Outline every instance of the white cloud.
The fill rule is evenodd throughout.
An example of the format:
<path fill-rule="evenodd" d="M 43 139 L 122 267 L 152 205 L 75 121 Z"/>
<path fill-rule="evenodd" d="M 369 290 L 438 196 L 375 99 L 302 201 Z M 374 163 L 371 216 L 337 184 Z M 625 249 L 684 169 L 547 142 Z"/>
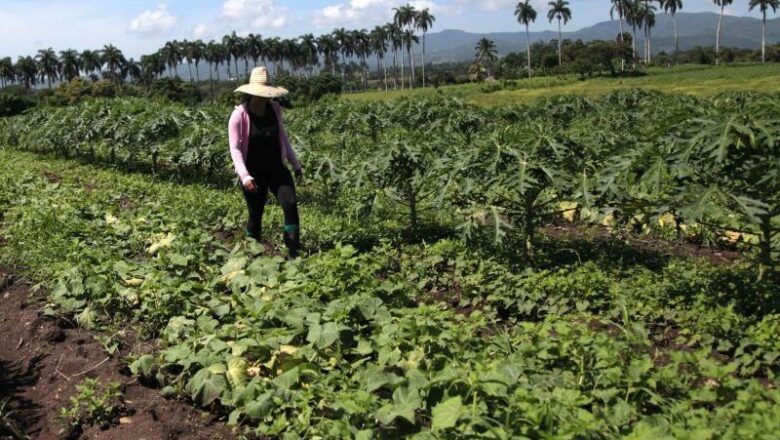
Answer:
<path fill-rule="evenodd" d="M 177 23 L 177 19 L 168 10 L 166 4 L 160 4 L 153 10 L 147 10 L 142 13 L 131 21 L 128 29 L 133 32 L 151 34 L 158 33 L 172 29 Z"/>
<path fill-rule="evenodd" d="M 315 26 L 322 28 L 345 26 L 352 26 L 369 27 L 390 21 L 393 15 L 393 8 L 409 3 L 417 9 L 429 8 L 432 14 L 457 15 L 462 9 L 458 6 L 441 5 L 429 0 L 350 0 L 349 2 L 330 5 L 314 12 L 312 21 Z"/>
<path fill-rule="evenodd" d="M 222 8 L 221 17 L 237 21 L 243 24 L 248 24 L 255 28 L 280 28 L 285 26 L 288 21 L 287 12 L 286 8 L 277 6 L 274 0 L 225 0 Z"/>
<path fill-rule="evenodd" d="M 209 29 L 207 25 L 203 24 L 198 24 L 200 25 L 196 25 L 193 29 L 193 34 L 198 38 L 202 38 L 207 36 L 209 32 Z"/>

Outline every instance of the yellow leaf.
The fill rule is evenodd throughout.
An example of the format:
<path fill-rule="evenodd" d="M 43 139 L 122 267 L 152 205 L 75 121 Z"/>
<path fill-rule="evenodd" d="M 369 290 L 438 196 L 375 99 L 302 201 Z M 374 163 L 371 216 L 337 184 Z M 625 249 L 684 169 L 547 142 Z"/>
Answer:
<path fill-rule="evenodd" d="M 296 353 L 298 349 L 297 347 L 288 345 L 281 345 L 279 348 L 279 352 L 282 353 L 290 354 L 291 355 Z"/>
<path fill-rule="evenodd" d="M 126 285 L 130 287 L 137 287 L 141 286 L 144 282 L 144 279 L 134 278 L 130 279 L 123 280 L 125 284 Z"/>

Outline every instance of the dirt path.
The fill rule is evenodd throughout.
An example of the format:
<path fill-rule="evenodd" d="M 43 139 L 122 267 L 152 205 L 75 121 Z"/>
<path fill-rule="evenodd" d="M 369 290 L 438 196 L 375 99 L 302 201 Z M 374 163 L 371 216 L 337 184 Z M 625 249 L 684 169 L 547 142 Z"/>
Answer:
<path fill-rule="evenodd" d="M 39 439 L 162 440 L 231 439 L 235 438 L 230 429 L 210 415 L 199 411 L 186 403 L 163 398 L 157 390 L 142 386 L 134 378 L 123 373 L 123 363 L 115 357 L 110 357 L 96 338 L 98 334 L 78 329 L 62 328 L 55 322 L 44 317 L 27 284 L 13 283 L 8 275 L 0 270 L 0 404 L 7 401 L 0 413 L 0 440 L 22 438 Z M 72 429 L 59 416 L 61 408 L 69 406 L 69 399 L 86 377 L 104 383 L 117 382 L 122 385 L 121 409 L 113 424 L 106 427 L 88 426 L 83 429 Z M 26 434 L 26 437 L 17 435 L 13 431 Z"/>

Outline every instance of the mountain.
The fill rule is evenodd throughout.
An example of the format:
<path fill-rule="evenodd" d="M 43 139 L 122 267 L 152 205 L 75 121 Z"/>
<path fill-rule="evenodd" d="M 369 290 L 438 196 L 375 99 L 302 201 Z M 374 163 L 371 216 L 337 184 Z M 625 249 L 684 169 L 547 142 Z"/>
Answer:
<path fill-rule="evenodd" d="M 445 30 L 427 35 L 427 61 L 435 63 L 469 60 L 474 57 L 474 48 L 478 40 L 485 37 L 495 42 L 500 55 L 505 55 L 511 52 L 524 52 L 526 48 L 526 36 L 523 28 L 518 24 L 518 32 L 482 33 L 471 33 L 458 30 Z M 677 14 L 681 50 L 691 49 L 696 46 L 714 46 L 719 15 L 712 13 L 681 13 Z M 759 49 L 761 44 L 761 21 L 757 18 L 726 16 L 723 23 L 722 46 L 747 49 Z M 596 40 L 610 40 L 615 38 L 619 32 L 619 24 L 617 20 L 602 22 L 579 30 L 562 33 L 564 39 L 589 41 Z M 652 31 L 652 39 L 653 51 L 657 53 L 663 51 L 669 53 L 674 50 L 673 18 L 667 14 L 659 13 L 656 19 L 656 25 Z M 780 43 L 780 18 L 767 20 L 767 44 Z M 557 32 L 553 31 L 530 32 L 531 42 L 558 39 Z M 637 31 L 637 47 L 641 49 L 644 39 L 640 30 Z M 624 31 L 631 32 L 630 28 L 624 25 Z"/>

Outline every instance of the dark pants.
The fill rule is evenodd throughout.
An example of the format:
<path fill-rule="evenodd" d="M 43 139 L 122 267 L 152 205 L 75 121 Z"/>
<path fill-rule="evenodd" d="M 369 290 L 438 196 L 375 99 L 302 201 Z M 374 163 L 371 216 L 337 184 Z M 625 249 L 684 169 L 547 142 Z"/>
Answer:
<path fill-rule="evenodd" d="M 257 187 L 257 192 L 248 192 L 242 187 L 242 191 L 247 204 L 249 216 L 246 227 L 246 232 L 248 236 L 260 241 L 262 229 L 262 219 L 269 191 L 275 195 L 284 213 L 285 228 L 284 239 L 292 254 L 297 251 L 298 241 L 299 216 L 297 206 L 295 186 L 291 175 L 287 167 L 263 173 L 252 173 Z"/>

